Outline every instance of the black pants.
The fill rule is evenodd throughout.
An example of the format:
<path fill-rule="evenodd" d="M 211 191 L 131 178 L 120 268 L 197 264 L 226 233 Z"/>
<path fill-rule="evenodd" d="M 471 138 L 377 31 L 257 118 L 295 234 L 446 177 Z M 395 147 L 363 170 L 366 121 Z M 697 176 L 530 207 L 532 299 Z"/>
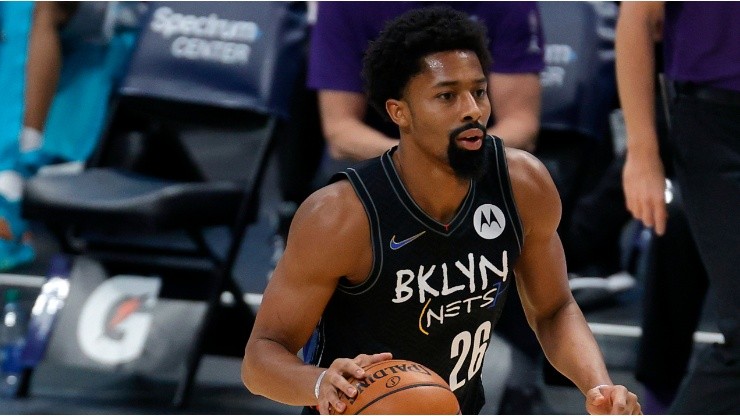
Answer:
<path fill-rule="evenodd" d="M 725 338 L 725 344 L 713 346 L 702 353 L 681 387 L 671 412 L 701 414 L 740 413 L 740 320 L 740 269 L 738 259 L 740 245 L 740 105 L 713 101 L 697 95 L 679 94 L 673 105 L 671 134 L 674 145 L 675 170 L 683 193 L 688 221 L 707 272 L 710 287 L 716 296 L 718 325 Z M 698 289 L 690 285 L 684 289 L 690 292 Z"/>
<path fill-rule="evenodd" d="M 592 191 L 580 197 L 575 201 L 568 228 L 559 231 L 567 261 L 568 271 L 585 275 L 606 276 L 622 270 L 621 260 L 620 241 L 622 231 L 632 218 L 626 208 L 622 186 L 622 171 L 624 164 L 624 156 L 618 156 L 611 162 L 596 186 Z"/>
<path fill-rule="evenodd" d="M 668 218 L 665 236 L 660 237 L 654 236 L 649 255 L 649 264 L 645 273 L 642 322 L 642 336 L 639 342 L 635 372 L 638 379 L 666 406 L 672 402 L 677 389 L 686 373 L 694 345 L 693 334 L 697 328 L 701 315 L 708 284 L 707 277 L 685 215 L 680 187 L 676 184 L 674 188 L 674 199 L 668 206 Z"/>

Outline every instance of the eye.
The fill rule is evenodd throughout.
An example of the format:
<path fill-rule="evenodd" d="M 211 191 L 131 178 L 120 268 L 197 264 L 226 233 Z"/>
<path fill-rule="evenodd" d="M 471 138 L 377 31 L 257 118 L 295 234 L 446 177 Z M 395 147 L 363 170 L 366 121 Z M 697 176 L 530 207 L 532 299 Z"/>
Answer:
<path fill-rule="evenodd" d="M 482 88 L 475 91 L 475 95 L 477 98 L 481 98 L 486 96 L 486 89 L 485 89 Z"/>
<path fill-rule="evenodd" d="M 453 97 L 453 93 L 451 92 L 447 92 L 436 95 L 438 96 L 436 97 L 444 101 L 448 101 L 452 99 Z"/>

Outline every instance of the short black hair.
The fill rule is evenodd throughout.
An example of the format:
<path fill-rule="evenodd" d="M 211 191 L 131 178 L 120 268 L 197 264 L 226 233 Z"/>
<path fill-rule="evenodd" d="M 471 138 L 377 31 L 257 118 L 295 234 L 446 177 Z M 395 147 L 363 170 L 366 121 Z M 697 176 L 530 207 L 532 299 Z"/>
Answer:
<path fill-rule="evenodd" d="M 488 48 L 488 40 L 485 26 L 473 20 L 466 14 L 447 6 L 430 6 L 411 10 L 390 21 L 381 32 L 378 38 L 370 43 L 364 57 L 362 75 L 370 104 L 385 118 L 389 119 L 384 103 L 389 99 L 400 99 L 404 89 L 411 78 L 423 71 L 422 58 L 433 53 L 454 50 L 471 50 L 476 54 L 482 66 L 484 73 L 488 73 L 491 63 L 491 57 Z"/>

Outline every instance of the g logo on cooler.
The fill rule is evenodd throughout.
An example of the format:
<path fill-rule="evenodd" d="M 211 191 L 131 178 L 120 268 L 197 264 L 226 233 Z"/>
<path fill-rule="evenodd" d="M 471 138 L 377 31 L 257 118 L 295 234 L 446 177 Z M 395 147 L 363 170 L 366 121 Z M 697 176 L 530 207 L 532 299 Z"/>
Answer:
<path fill-rule="evenodd" d="M 136 276 L 116 276 L 105 281 L 97 287 L 87 299 L 81 311 L 77 327 L 77 339 L 82 352 L 92 360 L 108 365 L 117 365 L 132 361 L 140 357 L 150 330 L 152 322 L 151 310 L 156 303 L 161 284 L 159 279 Z"/>

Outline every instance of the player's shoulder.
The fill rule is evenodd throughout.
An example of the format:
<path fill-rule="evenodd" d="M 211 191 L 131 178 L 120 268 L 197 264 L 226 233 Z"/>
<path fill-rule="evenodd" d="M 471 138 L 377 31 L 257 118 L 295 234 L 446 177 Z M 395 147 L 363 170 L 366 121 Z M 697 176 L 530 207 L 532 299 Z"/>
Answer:
<path fill-rule="evenodd" d="M 509 173 L 513 186 L 527 187 L 530 186 L 541 186 L 544 182 L 551 181 L 550 175 L 543 163 L 537 157 L 526 151 L 514 148 L 506 147 L 505 149 L 506 161 Z"/>
<path fill-rule="evenodd" d="M 559 223 L 561 212 L 561 206 L 559 194 L 550 174 L 542 162 L 529 152 L 512 148 L 506 148 L 506 160 L 512 189 L 519 213 L 526 228 L 542 221 Z"/>
<path fill-rule="evenodd" d="M 297 211 L 291 229 L 295 226 L 319 231 L 326 236 L 335 236 L 339 238 L 351 234 L 358 228 L 367 224 L 366 214 L 361 202 L 348 180 L 339 180 L 312 193 L 301 205 Z"/>
<path fill-rule="evenodd" d="M 309 196 L 299 207 L 292 221 L 282 262 L 288 270 L 300 270 L 299 274 L 305 278 L 328 279 L 338 279 L 342 277 L 366 276 L 371 251 L 369 222 L 362 205 L 348 181 L 342 180 L 318 190 Z"/>

